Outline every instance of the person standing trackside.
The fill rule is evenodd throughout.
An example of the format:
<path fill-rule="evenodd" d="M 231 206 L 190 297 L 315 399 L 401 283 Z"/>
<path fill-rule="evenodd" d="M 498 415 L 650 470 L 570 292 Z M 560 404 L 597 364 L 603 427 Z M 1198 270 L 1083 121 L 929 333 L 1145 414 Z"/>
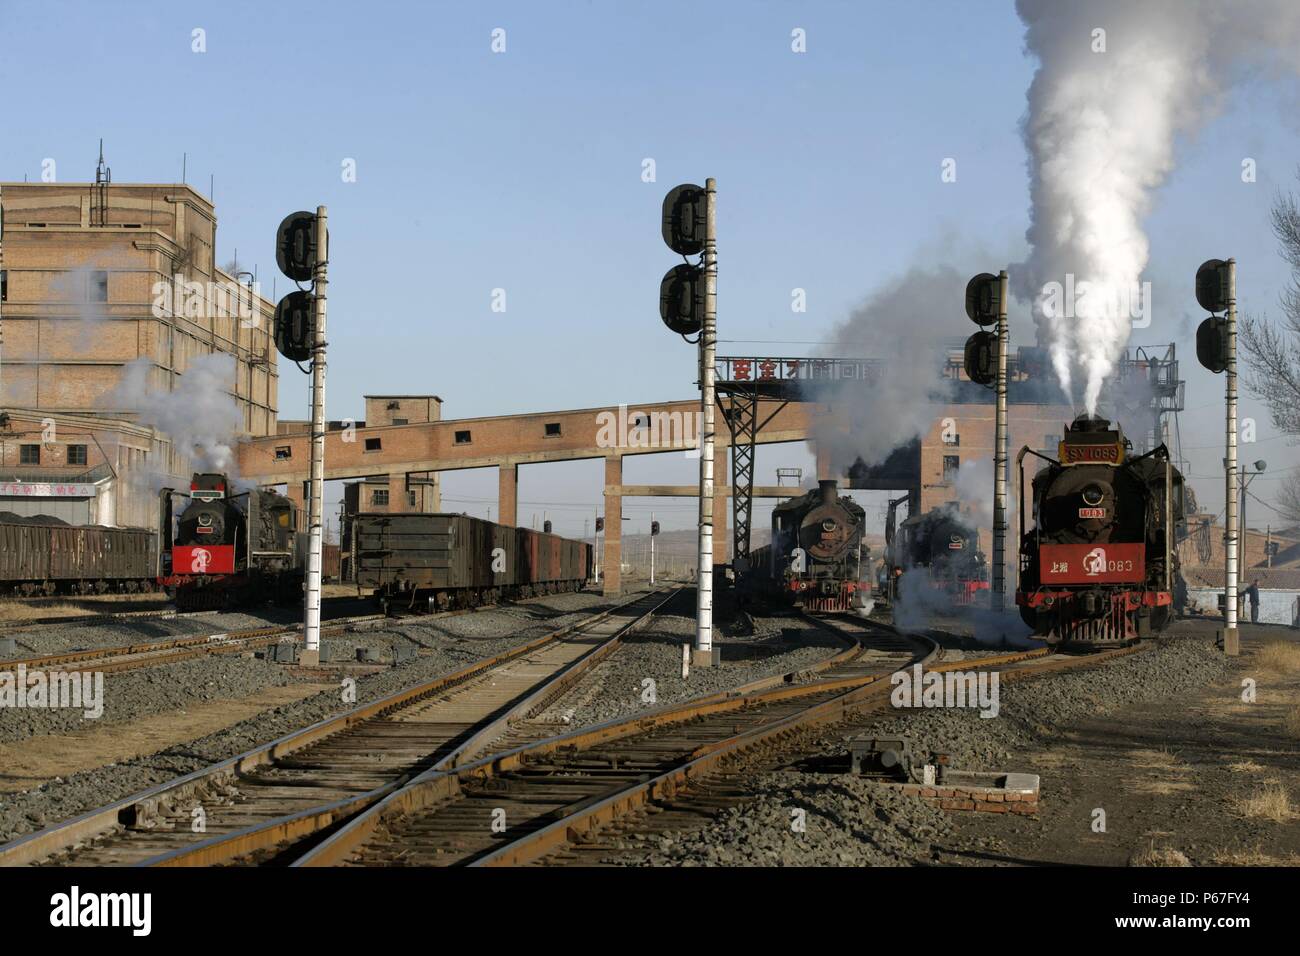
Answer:
<path fill-rule="evenodd" d="M 1257 624 L 1259 617 L 1259 603 L 1260 599 L 1259 590 L 1259 579 L 1253 579 L 1250 584 L 1245 590 L 1245 594 L 1250 603 L 1251 611 L 1251 624 Z"/>

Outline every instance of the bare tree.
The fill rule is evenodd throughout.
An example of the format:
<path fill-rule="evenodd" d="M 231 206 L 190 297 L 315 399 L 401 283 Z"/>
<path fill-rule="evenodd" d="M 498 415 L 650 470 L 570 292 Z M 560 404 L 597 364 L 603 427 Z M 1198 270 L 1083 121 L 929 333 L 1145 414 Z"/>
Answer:
<path fill-rule="evenodd" d="M 1239 343 L 1248 360 L 1247 369 L 1243 377 L 1247 390 L 1266 404 L 1275 427 L 1287 435 L 1300 439 L 1300 206 L 1294 193 L 1278 194 L 1274 202 L 1271 217 L 1273 230 L 1280 246 L 1280 253 L 1292 268 L 1291 282 L 1279 298 L 1285 319 L 1279 327 L 1260 316 L 1244 316 L 1239 325 Z"/>
<path fill-rule="evenodd" d="M 1277 493 L 1275 509 L 1285 520 L 1300 525 L 1300 470 L 1293 470 L 1284 477 Z"/>

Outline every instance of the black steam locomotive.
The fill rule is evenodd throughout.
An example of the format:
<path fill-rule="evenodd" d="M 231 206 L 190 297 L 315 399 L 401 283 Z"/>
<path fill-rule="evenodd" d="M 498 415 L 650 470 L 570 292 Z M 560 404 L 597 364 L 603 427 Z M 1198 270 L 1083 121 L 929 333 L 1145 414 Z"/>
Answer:
<path fill-rule="evenodd" d="M 865 511 L 850 499 L 837 495 L 837 481 L 820 481 L 819 489 L 781 503 L 773 509 L 771 544 L 751 551 L 750 566 L 762 590 L 785 601 L 811 610 L 826 611 L 848 610 L 870 594 L 870 555 L 863 550 L 862 539 Z"/>
<path fill-rule="evenodd" d="M 1017 457 L 1021 478 L 1021 516 L 1020 583 L 1016 598 L 1024 621 L 1051 644 L 1122 646 L 1164 629 L 1170 621 L 1178 566 L 1175 535 L 1184 518 L 1184 482 L 1164 446 L 1130 459 L 1131 446 L 1120 429 L 1104 419 L 1083 415 L 1067 427 L 1055 460 L 1024 447 Z M 1032 480 L 1034 528 L 1025 533 L 1024 457 L 1033 453 L 1048 463 Z"/>
<path fill-rule="evenodd" d="M 254 605 L 270 602 L 292 604 L 301 601 L 304 565 L 300 536 L 296 530 L 296 507 L 289 499 L 273 491 L 255 490 L 234 494 L 227 476 L 219 474 L 194 474 L 188 496 L 167 488 L 160 493 L 162 551 L 160 584 L 174 592 L 177 606 L 188 609 Z M 178 514 L 173 516 L 174 498 L 189 499 Z"/>
<path fill-rule="evenodd" d="M 973 604 L 979 591 L 988 591 L 990 584 L 985 556 L 978 548 L 978 534 L 976 529 L 954 504 L 949 503 L 908 518 L 889 536 L 887 560 L 891 582 L 899 577 L 895 572 L 924 574 L 933 590 L 945 593 L 955 606 Z"/>

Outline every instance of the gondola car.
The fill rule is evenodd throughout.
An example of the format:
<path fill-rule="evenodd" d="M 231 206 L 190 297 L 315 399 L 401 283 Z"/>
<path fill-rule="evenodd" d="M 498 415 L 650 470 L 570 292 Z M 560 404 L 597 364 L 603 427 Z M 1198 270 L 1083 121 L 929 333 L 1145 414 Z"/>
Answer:
<path fill-rule="evenodd" d="M 593 552 L 590 544 L 543 532 L 501 525 L 463 514 L 360 514 L 354 518 L 354 548 L 358 587 L 372 590 L 376 600 L 384 609 L 437 610 L 474 607 L 513 597 L 527 597 L 581 589 L 592 573 Z"/>

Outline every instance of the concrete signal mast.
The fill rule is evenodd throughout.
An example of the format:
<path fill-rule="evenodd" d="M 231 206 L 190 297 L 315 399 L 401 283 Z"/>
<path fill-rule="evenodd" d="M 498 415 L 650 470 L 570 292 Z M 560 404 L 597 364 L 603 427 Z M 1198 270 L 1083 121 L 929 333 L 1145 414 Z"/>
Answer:
<path fill-rule="evenodd" d="M 1225 656 L 1237 656 L 1240 652 L 1238 622 L 1239 531 L 1238 522 L 1236 314 L 1235 259 L 1223 260 L 1212 259 L 1203 263 L 1196 272 L 1195 296 L 1202 308 L 1212 314 L 1198 326 L 1196 341 L 1198 359 L 1204 367 L 1216 374 L 1225 372 L 1225 430 L 1226 449 L 1223 461 L 1225 473 L 1225 591 L 1223 645 Z"/>
<path fill-rule="evenodd" d="M 278 350 L 287 358 L 297 363 L 310 359 L 312 380 L 311 401 L 311 440 L 308 523 L 309 547 L 306 582 L 304 629 L 304 651 L 299 660 L 310 667 L 319 663 L 320 642 L 321 580 L 324 512 L 323 485 L 325 434 L 326 304 L 328 248 L 327 209 L 320 205 L 315 214 L 297 211 L 283 220 L 277 233 L 277 265 L 286 276 L 296 282 L 312 281 L 312 291 L 293 291 L 277 304 L 274 321 L 274 339 Z"/>
<path fill-rule="evenodd" d="M 965 306 L 968 317 L 980 327 L 995 325 L 993 332 L 983 328 L 968 339 L 965 347 L 964 364 L 967 375 L 974 383 L 995 388 L 996 400 L 994 474 L 992 605 L 995 612 L 1005 609 L 1006 586 L 1005 579 L 1006 564 L 1008 440 L 1007 383 L 1007 355 L 1009 344 L 1007 316 L 1008 274 L 1004 269 L 996 276 L 984 272 L 972 278 L 966 287 Z"/>
<path fill-rule="evenodd" d="M 660 314 L 669 329 L 685 337 L 698 334 L 701 401 L 699 524 L 697 583 L 697 627 L 690 660 L 698 666 L 710 666 L 717 662 L 712 640 L 714 447 L 717 258 L 716 253 L 716 180 L 709 178 L 704 188 L 688 183 L 670 190 L 664 201 L 662 215 L 662 235 L 669 248 L 683 257 L 700 255 L 699 264 L 687 262 L 670 269 L 661 282 Z"/>

